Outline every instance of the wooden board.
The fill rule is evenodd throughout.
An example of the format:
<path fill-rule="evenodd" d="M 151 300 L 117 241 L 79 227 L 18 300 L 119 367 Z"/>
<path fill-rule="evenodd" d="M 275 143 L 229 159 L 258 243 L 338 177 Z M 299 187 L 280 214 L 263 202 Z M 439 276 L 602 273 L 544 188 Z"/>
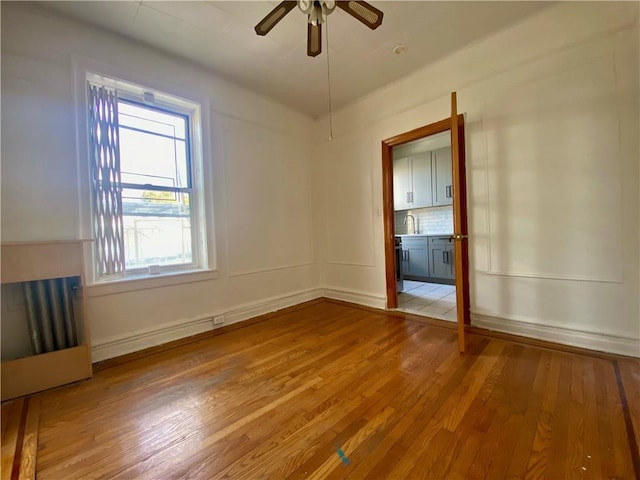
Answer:
<path fill-rule="evenodd" d="M 24 399 L 19 399 L 11 403 L 8 409 L 3 409 L 3 414 L 2 423 L 6 425 L 6 429 L 3 424 L 3 431 L 1 447 L 1 457 L 0 472 L 2 480 L 9 480 L 11 477 L 15 455 L 23 413 L 23 409 L 25 405 Z"/>
<path fill-rule="evenodd" d="M 59 278 L 83 275 L 83 241 L 66 242 L 7 244 L 2 244 L 1 273 L 1 283 L 11 283 L 53 278 Z"/>
<path fill-rule="evenodd" d="M 22 443 L 18 480 L 33 480 L 36 476 L 36 461 L 38 441 L 38 431 L 40 408 L 40 397 L 36 395 L 28 398 L 28 409 L 26 417 L 26 421 Z"/>
<path fill-rule="evenodd" d="M 460 150 L 460 125 L 458 121 L 457 104 L 457 92 L 451 92 L 451 143 L 453 195 L 454 238 L 456 242 L 454 253 L 457 316 L 458 330 L 458 346 L 461 353 L 465 352 L 465 323 L 469 315 L 468 294 L 468 254 L 466 200 L 466 186 L 464 180 L 464 160 Z"/>
<path fill-rule="evenodd" d="M 76 318 L 79 346 L 67 349 L 5 362 L 1 364 L 1 396 L 2 400 L 18 397 L 91 377 L 92 371 L 86 299 L 83 294 L 77 303 Z M 62 241 L 13 243 L 1 244 L 1 283 L 12 283 L 54 278 L 71 277 L 80 277 L 82 291 L 84 291 L 84 273 L 83 252 L 85 240 Z"/>
<path fill-rule="evenodd" d="M 89 345 L 80 345 L 80 346 L 6 362 L 2 363 L 0 367 L 1 381 L 1 396 L 3 401 L 84 379 L 92 376 L 91 359 Z"/>

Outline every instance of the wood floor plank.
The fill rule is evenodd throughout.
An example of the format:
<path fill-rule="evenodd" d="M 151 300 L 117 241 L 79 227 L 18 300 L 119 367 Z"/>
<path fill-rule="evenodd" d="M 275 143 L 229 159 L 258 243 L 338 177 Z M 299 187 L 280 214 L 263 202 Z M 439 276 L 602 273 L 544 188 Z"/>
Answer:
<path fill-rule="evenodd" d="M 640 442 L 640 364 L 636 360 L 628 359 L 619 359 L 618 363 L 621 373 L 623 386 L 625 390 L 629 408 L 630 417 L 633 423 L 633 428 L 636 442 Z"/>
<path fill-rule="evenodd" d="M 1 453 L 0 476 L 2 480 L 10 480 L 12 477 L 13 468 L 20 428 L 22 423 L 23 411 L 25 407 L 25 398 L 18 398 L 12 402 L 7 413 L 7 424 L 4 430 L 1 447 Z"/>
<path fill-rule="evenodd" d="M 601 466 L 601 456 L 593 453 L 599 451 L 598 445 L 599 435 L 597 418 L 598 414 L 597 407 L 596 390 L 595 386 L 596 382 L 596 377 L 593 358 L 588 360 L 585 365 L 584 376 L 584 404 L 583 408 L 584 430 L 584 464 L 582 470 L 584 479 L 591 479 L 596 480 L 600 478 Z"/>
<path fill-rule="evenodd" d="M 630 451 L 628 432 L 626 426 L 624 410 L 621 402 L 619 390 L 615 374 L 615 366 L 610 362 L 604 365 L 608 374 L 602 380 L 607 392 L 606 401 L 607 407 L 610 413 L 613 442 L 612 450 L 615 467 L 618 477 L 623 478 L 632 478 L 635 476 L 631 450 Z"/>
<path fill-rule="evenodd" d="M 4 440 L 5 433 L 6 427 L 9 422 L 9 419 L 14 402 L 14 400 L 10 400 L 2 403 L 1 408 L 0 422 L 1 434 L 0 439 Z"/>
<path fill-rule="evenodd" d="M 555 409 L 552 415 L 550 447 L 551 453 L 548 463 L 547 474 L 547 478 L 565 478 L 567 453 L 569 448 L 568 442 L 569 434 L 569 425 L 568 421 L 570 408 L 572 358 L 567 355 L 562 355 L 560 361 L 560 372 L 558 384 L 554 387 L 558 389 L 558 396 L 564 400 L 556 403 Z"/>
<path fill-rule="evenodd" d="M 584 447 L 585 431 L 585 420 L 584 415 L 585 411 L 584 376 L 584 362 L 573 358 L 572 361 L 572 369 L 570 383 L 570 398 L 569 403 L 570 407 L 567 421 L 569 426 L 568 430 L 567 451 L 565 459 L 565 478 L 570 479 L 580 479 L 584 477 L 586 469 L 586 456 Z"/>
<path fill-rule="evenodd" d="M 40 409 L 40 399 L 39 395 L 33 395 L 28 400 L 28 407 L 25 426 L 21 452 L 20 465 L 18 476 L 18 480 L 34 480 L 36 475 L 37 452 L 38 440 L 38 433 Z"/>
<path fill-rule="evenodd" d="M 611 359 L 555 351 L 470 333 L 465 354 L 457 353 L 456 331 L 342 303 L 319 301 L 219 335 L 206 336 L 111 363 L 99 368 L 92 379 L 41 394 L 37 441 L 26 424 L 22 451 L 31 452 L 37 443 L 36 468 L 37 479 L 84 478 L 217 478 L 238 479 L 269 478 L 465 478 L 633 478 L 634 473 L 627 432 L 626 419 Z M 626 389 L 631 416 L 638 412 L 637 360 L 619 361 L 620 379 Z M 3 462 L 5 444 L 19 425 L 3 424 Z M 37 405 L 30 403 L 28 416 L 27 425 L 36 418 Z M 13 417 L 13 407 L 3 405 L 3 417 Z"/>
<path fill-rule="evenodd" d="M 560 380 L 560 356 L 554 353 L 549 360 L 549 372 L 536 428 L 536 431 L 525 475 L 526 479 L 542 479 L 547 478 L 547 470 L 552 453 L 551 448 L 552 425 L 553 415 L 555 410 L 558 397 L 558 390 L 557 386 Z"/>
<path fill-rule="evenodd" d="M 638 433 L 640 425 L 640 397 L 640 365 L 634 364 L 627 359 L 617 359 L 613 361 L 624 415 L 633 468 L 636 478 L 640 478 L 640 437 Z"/>
<path fill-rule="evenodd" d="M 508 478 L 524 478 L 526 474 L 529 459 L 536 433 L 536 426 L 538 422 L 544 399 L 544 395 L 546 390 L 550 375 L 550 370 L 551 352 L 543 352 L 539 360 L 535 379 L 532 390 L 529 396 L 525 414 L 524 413 L 523 424 L 518 433 L 505 477 Z"/>
<path fill-rule="evenodd" d="M 491 462 L 487 469 L 487 478 L 506 478 L 508 474 L 508 469 L 518 454 L 518 442 L 522 441 L 521 451 L 525 451 L 531 448 L 530 438 L 525 428 L 528 419 L 526 414 L 530 408 L 534 411 L 533 416 L 538 409 L 536 404 L 538 400 L 536 389 L 536 383 L 539 379 L 538 372 L 542 353 L 536 349 L 525 347 L 515 369 L 518 373 L 518 378 L 514 377 L 508 380 L 516 391 L 515 395 L 508 394 L 506 389 L 500 390 L 503 396 L 499 399 L 492 396 L 489 401 L 490 404 L 499 402 L 505 405 L 509 413 L 507 428 L 503 428 L 500 432 L 495 447 Z M 491 429 L 487 433 L 487 438 L 491 437 Z"/>

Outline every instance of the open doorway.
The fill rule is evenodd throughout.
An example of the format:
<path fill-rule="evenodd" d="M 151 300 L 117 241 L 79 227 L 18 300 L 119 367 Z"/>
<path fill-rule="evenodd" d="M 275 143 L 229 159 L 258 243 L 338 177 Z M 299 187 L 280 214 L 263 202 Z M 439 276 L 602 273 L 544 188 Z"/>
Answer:
<path fill-rule="evenodd" d="M 453 215 L 451 134 L 448 130 L 392 147 L 394 190 L 393 200 L 394 208 L 395 246 L 400 252 L 400 260 L 396 263 L 397 275 L 396 288 L 398 299 L 398 309 L 412 313 L 453 321 L 457 320 L 454 259 L 453 251 L 454 245 L 452 238 L 454 232 Z"/>
<path fill-rule="evenodd" d="M 458 321 L 460 330 L 462 324 L 469 324 L 468 255 L 467 239 L 466 186 L 464 163 L 464 117 L 456 114 L 455 135 L 452 131 L 452 117 L 382 141 L 385 242 L 387 292 L 387 308 L 404 310 L 435 318 Z M 455 152 L 452 143 L 455 136 Z M 458 311 L 462 303 L 463 311 Z"/>

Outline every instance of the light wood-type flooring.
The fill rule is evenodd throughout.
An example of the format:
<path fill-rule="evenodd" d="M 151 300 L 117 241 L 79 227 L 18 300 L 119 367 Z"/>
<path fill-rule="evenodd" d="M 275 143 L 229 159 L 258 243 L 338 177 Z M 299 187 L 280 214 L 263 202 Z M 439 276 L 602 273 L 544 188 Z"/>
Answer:
<path fill-rule="evenodd" d="M 513 478 L 552 479 L 633 479 L 638 473 L 640 405 L 640 362 L 632 359 L 571 353 L 469 333 L 466 354 L 458 354 L 455 330 L 322 299 L 269 316 L 266 320 L 217 335 L 198 336 L 196 340 L 98 365 L 94 378 L 3 406 L 3 448 L 7 418 L 27 404 L 36 406 L 36 414 L 20 413 L 25 419 L 37 416 L 37 479 L 46 480 L 106 478 L 131 479 L 282 478 L 425 479 L 492 479 Z"/>

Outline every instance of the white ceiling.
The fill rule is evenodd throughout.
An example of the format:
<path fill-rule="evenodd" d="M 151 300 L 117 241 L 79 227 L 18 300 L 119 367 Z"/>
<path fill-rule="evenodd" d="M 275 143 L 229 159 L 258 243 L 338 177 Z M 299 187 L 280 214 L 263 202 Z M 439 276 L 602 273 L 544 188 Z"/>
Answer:
<path fill-rule="evenodd" d="M 314 118 L 324 115 L 328 112 L 326 46 L 323 39 L 323 54 L 314 58 L 306 56 L 306 16 L 296 7 L 265 37 L 256 36 L 254 27 L 279 1 L 52 1 L 39 3 L 44 7 L 101 27 L 192 61 L 235 83 L 270 97 Z M 334 111 L 359 98 L 489 34 L 516 22 L 548 5 L 544 2 L 370 1 L 384 12 L 383 24 L 374 32 L 338 8 L 328 17 L 332 97 Z M 396 44 L 404 44 L 408 50 L 400 56 L 391 53 Z"/>

